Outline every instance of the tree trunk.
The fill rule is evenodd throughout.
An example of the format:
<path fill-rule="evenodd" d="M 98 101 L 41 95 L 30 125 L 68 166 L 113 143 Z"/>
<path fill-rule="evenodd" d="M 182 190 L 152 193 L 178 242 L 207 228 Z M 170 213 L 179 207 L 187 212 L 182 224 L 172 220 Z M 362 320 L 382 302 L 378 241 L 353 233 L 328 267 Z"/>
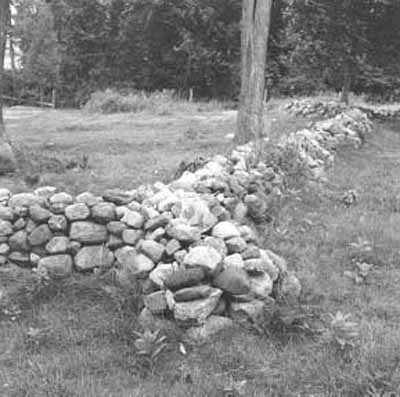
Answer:
<path fill-rule="evenodd" d="M 341 93 L 340 102 L 344 103 L 348 105 L 349 103 L 349 96 L 351 85 L 351 69 L 350 67 L 347 63 L 344 67 L 344 74 L 343 85 Z"/>
<path fill-rule="evenodd" d="M 0 174 L 11 172 L 16 169 L 16 162 L 11 145 L 7 142 L 7 138 L 3 116 L 3 80 L 4 64 L 5 52 L 7 37 L 7 32 L 9 15 L 9 10 L 10 0 L 0 0 Z"/>
<path fill-rule="evenodd" d="M 267 48 L 272 0 L 243 0 L 243 5 L 241 43 L 241 85 L 240 100 L 237 123 L 237 129 L 235 137 L 235 141 L 240 144 L 245 143 L 253 139 L 261 138 L 263 130 L 263 99 L 265 83 L 265 71 Z"/>

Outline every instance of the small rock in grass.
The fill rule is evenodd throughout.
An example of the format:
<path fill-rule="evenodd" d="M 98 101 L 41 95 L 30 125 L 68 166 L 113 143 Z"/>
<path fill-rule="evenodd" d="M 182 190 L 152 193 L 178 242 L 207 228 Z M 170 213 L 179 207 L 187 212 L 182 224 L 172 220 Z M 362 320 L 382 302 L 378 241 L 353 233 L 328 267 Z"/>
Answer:
<path fill-rule="evenodd" d="M 224 330 L 231 328 L 233 325 L 233 321 L 229 318 L 215 315 L 211 315 L 211 316 L 207 318 L 204 324 L 198 327 L 193 327 L 189 328 L 186 332 L 186 337 L 192 342 L 199 345 L 209 342 L 211 337 L 212 337 Z"/>
<path fill-rule="evenodd" d="M 103 269 L 110 268 L 112 265 L 114 260 L 114 256 L 112 252 L 107 248 L 102 245 L 100 246 L 91 246 L 83 247 L 78 253 L 75 258 L 75 265 L 78 270 L 83 271 L 93 270 L 93 269 L 98 267 Z"/>
<path fill-rule="evenodd" d="M 121 265 L 127 271 L 134 276 L 141 276 L 150 272 L 154 267 L 154 262 L 143 254 L 138 254 L 135 248 L 126 246 L 119 249 L 115 252 L 116 259 Z"/>
<path fill-rule="evenodd" d="M 156 314 L 161 314 L 165 312 L 168 308 L 167 303 L 165 296 L 165 291 L 157 291 L 145 296 L 144 297 L 144 304 L 147 309 L 150 310 L 151 313 Z"/>
<path fill-rule="evenodd" d="M 72 273 L 73 267 L 73 263 L 72 259 L 70 255 L 55 255 L 53 256 L 45 257 L 39 260 L 38 265 L 38 271 L 45 270 L 46 274 L 47 274 L 52 278 L 64 278 L 70 276 Z"/>

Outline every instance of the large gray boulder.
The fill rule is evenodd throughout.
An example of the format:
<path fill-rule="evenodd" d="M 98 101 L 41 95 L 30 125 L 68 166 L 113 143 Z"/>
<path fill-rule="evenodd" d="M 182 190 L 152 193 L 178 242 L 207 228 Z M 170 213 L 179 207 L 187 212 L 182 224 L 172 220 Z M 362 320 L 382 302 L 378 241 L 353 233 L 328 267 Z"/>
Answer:
<path fill-rule="evenodd" d="M 71 224 L 70 234 L 69 236 L 71 240 L 75 240 L 82 243 L 87 244 L 96 244 L 103 243 L 107 242 L 108 236 L 106 226 L 87 221 L 78 221 Z"/>

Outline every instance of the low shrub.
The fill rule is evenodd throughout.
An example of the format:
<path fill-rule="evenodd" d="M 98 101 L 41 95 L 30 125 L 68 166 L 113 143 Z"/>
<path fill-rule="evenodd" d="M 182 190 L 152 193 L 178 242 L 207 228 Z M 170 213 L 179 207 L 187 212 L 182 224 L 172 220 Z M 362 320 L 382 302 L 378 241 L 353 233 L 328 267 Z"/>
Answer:
<path fill-rule="evenodd" d="M 135 113 L 146 112 L 159 115 L 166 115 L 176 111 L 205 112 L 219 110 L 224 110 L 233 106 L 231 103 L 219 102 L 214 101 L 208 102 L 190 102 L 179 97 L 174 90 L 169 90 L 157 91 L 150 93 L 143 91 L 118 91 L 111 89 L 94 92 L 86 103 L 84 109 L 90 112 L 109 114 L 121 112 L 126 112 Z"/>

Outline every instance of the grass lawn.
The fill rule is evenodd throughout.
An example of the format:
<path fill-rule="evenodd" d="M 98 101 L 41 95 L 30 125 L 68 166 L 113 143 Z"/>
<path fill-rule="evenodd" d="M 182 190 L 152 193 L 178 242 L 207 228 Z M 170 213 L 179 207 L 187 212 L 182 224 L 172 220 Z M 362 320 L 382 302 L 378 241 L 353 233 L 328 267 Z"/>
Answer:
<path fill-rule="evenodd" d="M 275 328 L 267 335 L 236 328 L 226 332 L 202 347 L 188 348 L 187 356 L 179 353 L 180 333 L 172 329 L 168 333 L 168 346 L 151 373 L 142 369 L 133 345 L 133 331 L 138 329 L 135 313 L 135 301 L 128 297 L 122 300 L 103 290 L 100 282 L 86 277 L 41 288 L 35 287 L 29 277 L 18 272 L 0 268 L 0 287 L 18 290 L 19 312 L 0 314 L 0 396 L 105 396 L 222 396 L 223 392 L 234 385 L 246 396 L 379 396 L 391 392 L 395 396 L 400 394 L 400 130 L 398 124 L 377 124 L 361 150 L 344 149 L 339 155 L 326 187 L 295 192 L 285 198 L 279 217 L 274 224 L 261 229 L 266 246 L 288 258 L 290 267 L 298 271 L 304 286 L 302 309 L 309 315 L 313 327 L 323 324 L 327 315 L 339 311 L 352 314 L 352 319 L 360 325 L 359 343 L 343 351 L 314 333 L 288 328 Z M 12 139 L 21 140 L 38 150 L 49 140 L 55 143 L 54 151 L 88 151 L 92 169 L 73 173 L 46 175 L 50 183 L 79 190 L 91 188 L 95 190 L 125 184 L 129 187 L 147 181 L 170 178 L 179 161 L 201 154 L 223 152 L 229 148 L 224 136 L 234 128 L 234 114 L 203 114 L 198 118 L 189 115 L 157 117 L 124 115 L 104 116 L 86 116 L 79 112 L 66 111 L 53 118 L 50 112 L 9 121 Z M 275 124 L 271 127 L 274 135 L 305 125 L 306 120 L 297 120 L 281 114 L 274 107 Z M 344 275 L 344 271 L 353 271 L 355 257 L 374 265 L 365 281 L 359 284 Z M 349 189 L 356 189 L 358 201 L 347 208 L 340 200 L 342 193 Z M 352 248 L 348 244 L 368 239 L 371 250 L 363 250 L 360 244 Z M 10 179 L 1 182 L 15 185 L 23 189 L 23 182 Z M 187 129 L 196 137 L 188 139 Z"/>

